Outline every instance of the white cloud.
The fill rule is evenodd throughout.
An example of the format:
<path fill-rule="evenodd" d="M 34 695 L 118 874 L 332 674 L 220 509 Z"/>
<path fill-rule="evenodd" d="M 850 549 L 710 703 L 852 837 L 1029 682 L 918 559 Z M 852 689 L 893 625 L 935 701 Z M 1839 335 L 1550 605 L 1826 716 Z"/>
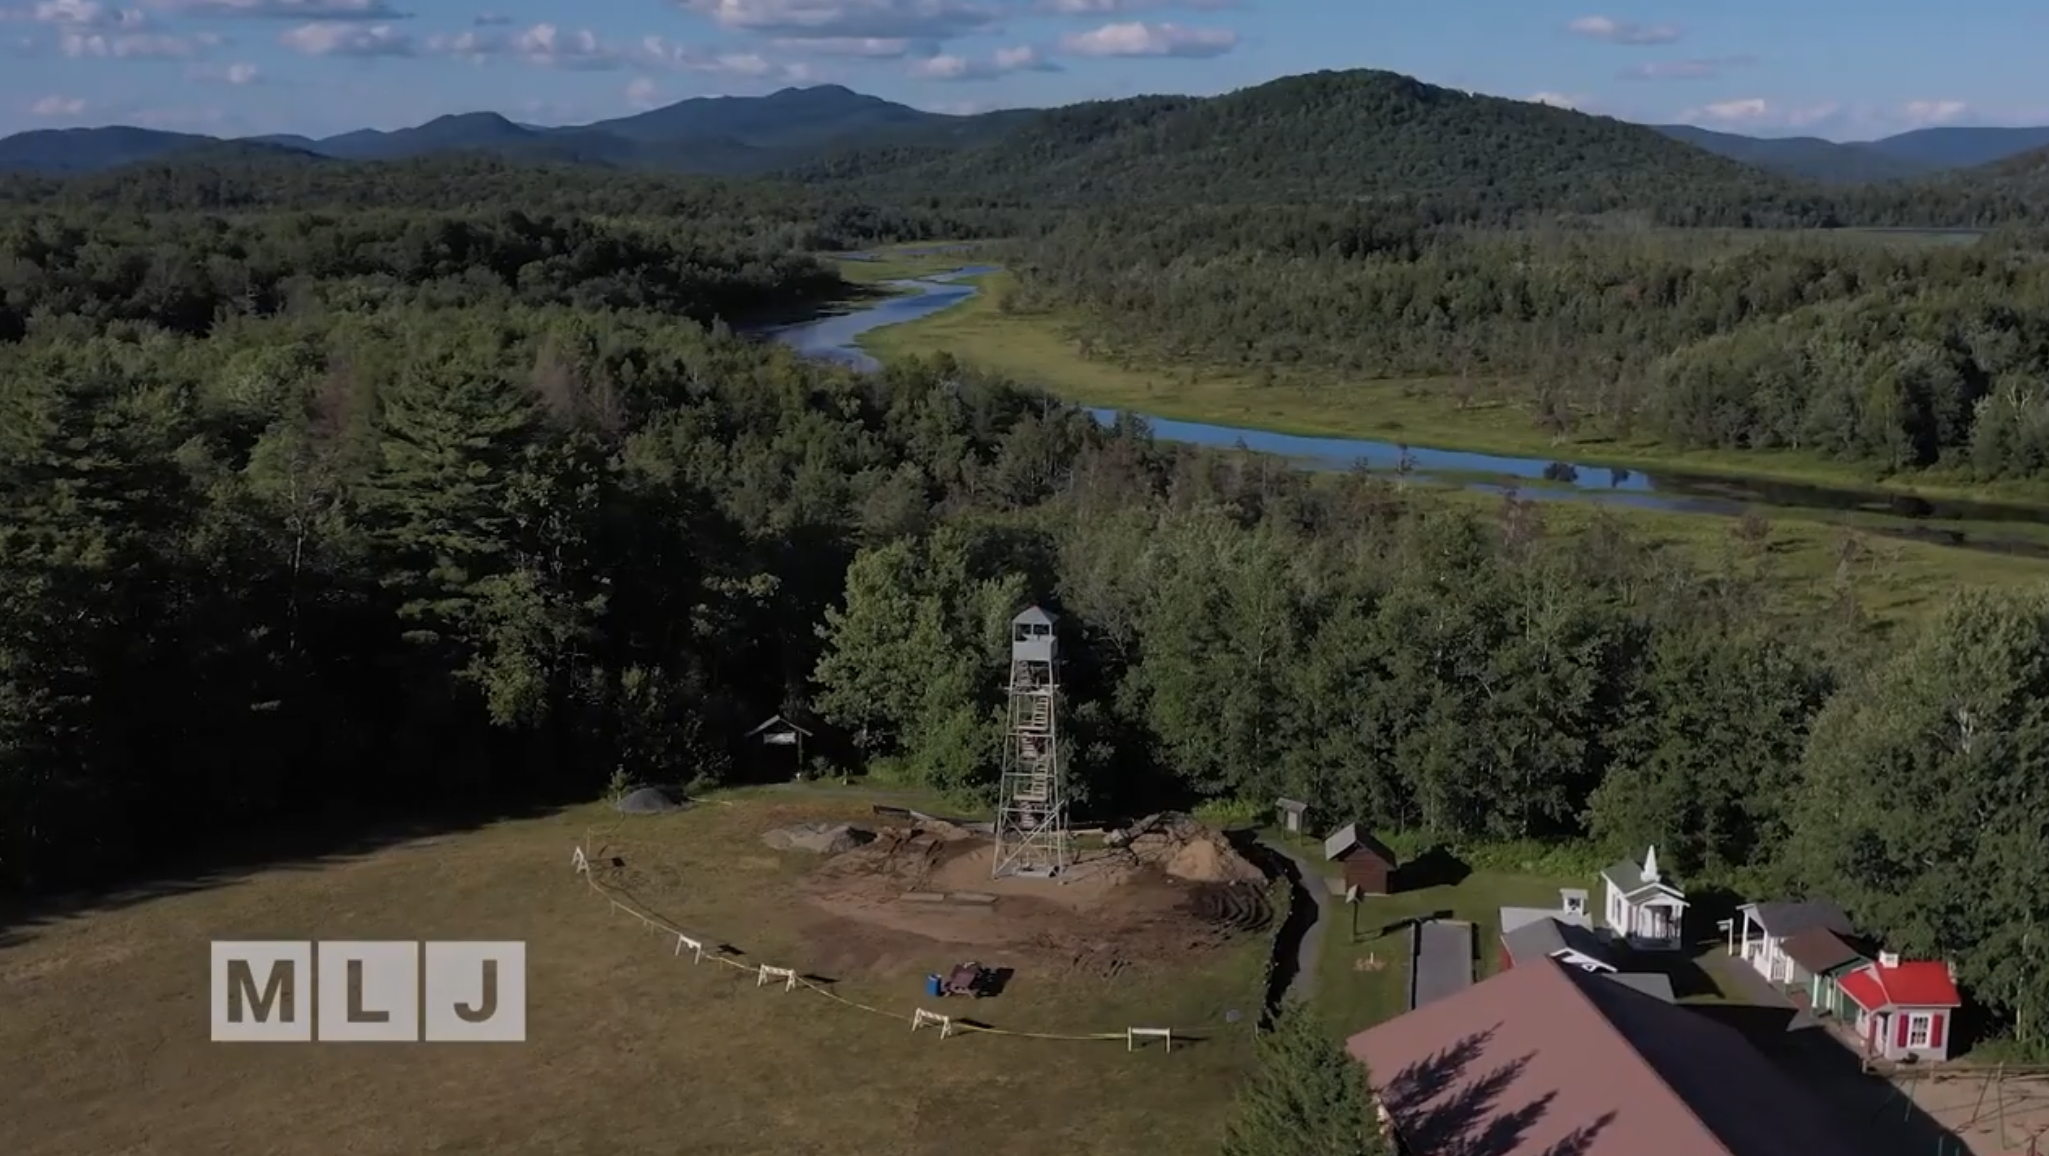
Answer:
<path fill-rule="evenodd" d="M 1236 46 L 1239 34 L 1229 29 L 1188 27 L 1171 24 L 1110 23 L 1091 31 L 1062 38 L 1061 45 L 1067 52 L 1090 57 L 1168 57 L 1203 58 L 1224 55 Z"/>
<path fill-rule="evenodd" d="M 636 78 L 627 85 L 624 92 L 625 99 L 630 106 L 639 109 L 649 109 L 657 106 L 661 103 L 659 86 L 652 80 L 647 78 Z"/>
<path fill-rule="evenodd" d="M 1578 35 L 1615 44 L 1638 46 L 1668 44 L 1678 41 L 1682 36 L 1681 30 L 1671 25 L 1647 25 L 1617 20 L 1604 16 L 1588 16 L 1575 19 L 1567 25 L 1568 30 Z"/>
<path fill-rule="evenodd" d="M 396 9 L 386 0 L 156 0 L 156 5 L 182 15 L 228 18 L 273 19 L 332 22 L 403 20 L 412 18 L 412 13 Z"/>
<path fill-rule="evenodd" d="M 450 57 L 480 64 L 494 60 L 514 61 L 538 67 L 597 72 L 629 69 L 720 74 L 750 78 L 777 77 L 789 83 L 804 83 L 815 78 L 814 71 L 802 63 L 780 63 L 751 52 L 713 52 L 675 43 L 654 35 L 632 43 L 609 42 L 588 29 L 571 30 L 550 24 L 538 24 L 518 32 L 474 31 L 431 37 L 404 53 Z"/>
<path fill-rule="evenodd" d="M 1023 71 L 1055 72 L 1060 70 L 1057 64 L 1048 60 L 1033 46 L 1021 46 L 998 50 L 986 59 L 970 59 L 959 55 L 943 54 L 916 61 L 907 71 L 915 78 L 945 81 L 967 81 L 988 80 Z"/>
<path fill-rule="evenodd" d="M 249 63 L 234 63 L 223 66 L 198 67 L 188 74 L 191 79 L 205 83 L 215 83 L 236 86 L 245 86 L 261 83 L 264 77 L 257 65 Z"/>
<path fill-rule="evenodd" d="M 69 58 L 133 59 L 185 59 L 199 55 L 224 43 L 218 34 L 204 33 L 191 36 L 139 33 L 105 35 L 97 33 L 65 32 L 59 38 L 59 50 Z"/>
<path fill-rule="evenodd" d="M 1788 106 L 1758 96 L 1714 102 L 1686 110 L 1679 119 L 1689 123 L 1704 123 L 1721 127 L 1776 128 L 1805 128 L 1833 120 L 1842 114 L 1842 106 L 1833 102 Z"/>
<path fill-rule="evenodd" d="M 1586 106 L 1588 100 L 1585 96 L 1545 91 L 1540 91 L 1528 97 L 1528 101 L 1568 110 L 1579 110 Z"/>
<path fill-rule="evenodd" d="M 938 54 L 938 45 L 936 41 L 905 38 L 859 37 L 798 38 L 778 38 L 772 42 L 779 48 L 818 54 L 878 59 L 897 59 L 909 56 L 933 56 Z"/>
<path fill-rule="evenodd" d="M 88 103 L 81 98 L 57 96 L 40 97 L 29 106 L 30 114 L 37 117 L 52 119 L 65 119 L 77 117 L 84 113 Z"/>
<path fill-rule="evenodd" d="M 999 23 L 1003 9 L 987 0 L 672 0 L 681 9 L 706 18 L 727 29 L 793 39 L 879 38 L 883 39 L 944 40 L 988 29 Z"/>
<path fill-rule="evenodd" d="M 1965 115 L 1970 109 L 1965 102 L 1953 100 L 1918 100 L 1907 102 L 1902 109 L 1902 114 L 1909 127 L 1927 127 L 1950 123 Z"/>
<path fill-rule="evenodd" d="M 477 61 L 493 58 L 515 59 L 539 66 L 584 71 L 609 71 L 623 67 L 632 61 L 629 52 L 607 44 L 590 30 L 565 30 L 553 24 L 538 24 L 516 33 L 467 33 L 429 38 L 425 46 L 427 52 Z"/>
<path fill-rule="evenodd" d="M 277 41 L 287 49 L 306 56 L 371 58 L 382 57 L 402 57 L 416 55 L 418 47 L 411 38 L 388 25 L 364 25 L 335 22 L 308 23 L 281 34 Z"/>
<path fill-rule="evenodd" d="M 147 14 L 137 8 L 119 8 L 89 0 L 41 0 L 25 8 L 0 9 L 0 18 L 50 25 L 69 30 L 139 29 L 147 24 Z"/>

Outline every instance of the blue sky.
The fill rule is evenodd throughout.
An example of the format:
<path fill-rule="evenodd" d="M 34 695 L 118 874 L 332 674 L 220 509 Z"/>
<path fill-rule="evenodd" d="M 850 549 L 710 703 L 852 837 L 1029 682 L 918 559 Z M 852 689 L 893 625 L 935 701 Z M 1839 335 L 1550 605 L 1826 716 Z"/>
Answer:
<path fill-rule="evenodd" d="M 1387 68 L 1441 84 L 1652 122 L 1680 120 L 1761 135 L 1811 134 L 1853 140 L 1930 124 L 2049 123 L 2049 72 L 2036 59 L 2049 18 L 2022 0 L 1980 0 L 1970 20 L 1846 0 L 1726 0 L 1717 6 L 1625 0 L 1605 7 L 1540 0 L 1463 0 L 1415 8 L 1379 0 L 585 0 L 41 0 L 0 0 L 0 131 L 120 122 L 227 135 L 404 127 L 444 113 L 487 109 L 538 123 L 585 123 L 696 95 L 764 93 L 793 84 L 836 83 L 921 107 L 959 112 L 1161 92 L 1214 93 L 1322 68 Z"/>

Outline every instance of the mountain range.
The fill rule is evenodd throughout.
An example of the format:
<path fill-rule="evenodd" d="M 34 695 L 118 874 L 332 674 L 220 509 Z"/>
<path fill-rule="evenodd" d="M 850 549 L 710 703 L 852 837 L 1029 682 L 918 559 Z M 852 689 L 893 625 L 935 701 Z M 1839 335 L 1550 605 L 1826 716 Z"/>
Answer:
<path fill-rule="evenodd" d="M 1320 109 L 1320 133 L 1274 135 L 1270 147 L 1309 146 L 1332 134 L 1385 135 L 1394 102 L 1404 110 L 1392 120 L 1407 131 L 1410 111 L 1426 120 L 1450 107 L 1487 107 L 1502 126 L 1552 115 L 1500 108 L 1523 103 L 1442 90 L 1392 73 L 1352 72 L 1288 78 L 1216 98 L 1144 97 L 1042 110 L 1019 109 L 965 116 L 927 112 L 834 85 L 787 89 L 766 96 L 696 98 L 629 116 L 573 127 L 525 125 L 491 111 L 452 115 L 395 131 L 365 129 L 324 138 L 278 135 L 233 140 L 125 126 L 30 131 L 0 139 L 0 172 L 72 177 L 195 152 L 259 152 L 362 161 L 402 160 L 449 153 L 480 153 L 511 161 L 728 176 L 791 172 L 844 178 L 886 169 L 901 175 L 940 165 L 953 173 L 967 152 L 970 170 L 1081 180 L 1105 157 L 1199 144 L 1198 134 L 1228 128 L 1243 93 L 1261 93 L 1258 109 L 1270 112 L 1275 99 Z M 1648 126 L 1666 138 L 1767 173 L 1809 181 L 1852 184 L 1920 177 L 1999 161 L 2049 146 L 2049 128 L 1944 127 L 1920 129 L 1877 140 L 1842 143 L 1813 138 L 1758 138 L 1682 125 Z M 1392 77 L 1366 97 L 1318 85 L 1318 77 Z M 1638 126 L 1554 110 L 1557 115 L 1647 136 Z M 1331 116 L 1358 117 L 1348 125 Z M 1608 131 L 1609 146 L 1623 138 Z"/>
<path fill-rule="evenodd" d="M 1926 176 L 1941 172 L 1981 166 L 2049 146 L 2049 127 L 1938 127 L 1918 129 L 1873 141 L 1835 142 L 1813 137 L 1757 138 L 1685 125 L 1658 125 L 1657 131 L 1705 150 L 1783 175 L 1836 183 L 1852 183 Z"/>
<path fill-rule="evenodd" d="M 880 146 L 902 141 L 938 146 L 972 144 L 990 139 L 1038 113 L 1016 109 L 967 117 L 930 113 L 835 86 L 785 89 L 767 96 L 696 98 L 621 118 L 581 126 L 551 127 L 523 124 L 491 111 L 446 115 L 414 127 L 389 131 L 364 129 L 324 138 L 289 135 L 254 136 L 229 142 L 345 160 L 388 161 L 459 151 L 489 153 L 512 160 L 732 176 L 771 171 L 836 147 Z M 160 159 L 198 147 L 223 143 L 220 138 L 119 126 L 33 131 L 0 138 L 0 170 L 51 176 L 77 175 Z"/>

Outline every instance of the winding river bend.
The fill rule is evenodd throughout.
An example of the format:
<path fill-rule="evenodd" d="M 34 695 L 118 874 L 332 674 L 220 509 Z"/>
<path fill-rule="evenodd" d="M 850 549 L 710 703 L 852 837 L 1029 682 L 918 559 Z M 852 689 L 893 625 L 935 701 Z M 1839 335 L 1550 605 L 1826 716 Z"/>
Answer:
<path fill-rule="evenodd" d="M 1878 535 L 2006 554 L 2049 557 L 2049 536 L 2023 535 L 2023 528 L 2049 523 L 2049 511 L 2017 504 L 1927 499 L 1907 494 L 1663 471 L 1648 473 L 1603 465 L 1400 445 L 1367 439 L 1307 437 L 1246 428 L 1179 421 L 1141 414 L 1159 439 L 1217 448 L 1237 448 L 1284 457 L 1309 469 L 1394 471 L 1405 466 L 1411 479 L 1498 494 L 1513 492 L 1530 499 L 1590 502 L 1665 511 L 1737 517 L 1753 509 L 1870 514 L 1859 526 Z M 766 335 L 803 355 L 837 361 L 865 371 L 880 365 L 856 343 L 861 336 L 880 327 L 917 320 L 971 299 L 978 290 L 966 280 L 997 271 L 996 266 L 972 265 L 941 275 L 887 283 L 900 294 L 850 310 L 768 330 Z M 1092 415 L 1106 423 L 1115 420 L 1115 411 L 1093 408 Z M 2000 533 L 2002 524 L 2022 533 Z"/>

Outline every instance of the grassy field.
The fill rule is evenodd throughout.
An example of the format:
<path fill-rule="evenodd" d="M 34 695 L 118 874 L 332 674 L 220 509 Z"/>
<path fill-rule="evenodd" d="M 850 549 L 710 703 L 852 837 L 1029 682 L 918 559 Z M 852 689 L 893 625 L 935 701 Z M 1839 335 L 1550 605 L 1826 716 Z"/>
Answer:
<path fill-rule="evenodd" d="M 1068 324 L 1052 313 L 1006 313 L 997 307 L 1011 276 L 1002 272 L 979 279 L 986 292 L 958 307 L 922 320 L 874 331 L 861 344 L 879 358 L 943 350 L 1076 402 L 1188 421 L 1312 436 L 1358 438 L 1521 457 L 1793 482 L 1822 486 L 1895 490 L 1929 497 L 1994 498 L 2049 503 L 2049 488 L 2028 484 L 1994 485 L 1948 481 L 1938 476 L 1886 478 L 1864 468 L 1793 453 L 1676 450 L 1648 440 L 1631 441 L 1591 435 L 1556 438 L 1540 429 L 1532 413 L 1481 382 L 1463 407 L 1448 382 L 1426 380 L 1264 381 L 1242 370 L 1197 366 L 1162 366 L 1144 357 L 1102 352 L 1084 358 Z"/>
<path fill-rule="evenodd" d="M 1738 539 L 1738 523 L 1730 518 L 1547 501 L 1539 506 L 1547 533 L 1567 535 L 1583 531 L 1607 512 L 1640 541 L 1660 550 L 1672 551 L 1706 571 L 1764 578 L 1797 606 L 1814 610 L 1832 604 L 1846 589 L 1863 609 L 1881 620 L 1906 621 L 1935 610 L 1959 585 L 2020 586 L 2049 582 L 2049 560 L 1987 553 L 1922 542 L 1891 539 L 1827 521 L 1808 521 L 1791 515 L 1767 522 L 1765 538 L 1753 543 Z M 1484 511 L 1498 508 L 1502 499 L 1482 493 L 1445 489 L 1432 491 L 1444 501 Z"/>
<path fill-rule="evenodd" d="M 923 1000 L 918 978 L 941 959 L 837 960 L 791 891 L 808 861 L 762 847 L 761 831 L 793 820 L 856 814 L 850 802 L 787 795 L 732 797 L 672 816 L 620 818 L 600 807 L 390 847 L 354 858 L 287 867 L 13 931 L 0 956 L 0 1054 L 9 1110 L 0 1114 L 0 1151 L 23 1154 L 186 1152 L 352 1153 L 663 1152 L 798 1154 L 1104 1153 L 1211 1146 L 1248 1053 L 1248 1027 L 1223 1024 L 1224 1007 L 1257 1007 L 1265 945 L 1222 949 L 1197 968 L 1096 980 L 1023 974 L 1000 997 L 973 1005 L 975 1016 L 1003 1028 L 1055 1032 L 1119 1030 L 1129 1023 L 1209 1028 L 1202 1043 L 1127 1053 L 1124 1044 L 912 1032 L 908 1013 Z M 528 942 L 529 1034 L 525 1045 L 214 1045 L 206 1039 L 208 939 L 509 938 Z M 823 973 L 841 996 L 892 1013 L 868 1014 L 809 991 L 759 987 L 739 970 L 672 957 L 674 943 L 617 913 L 570 871 L 570 852 L 593 823 L 632 896 L 676 925 L 744 949 L 746 959 Z"/>
<path fill-rule="evenodd" d="M 842 278 L 852 283 L 866 285 L 945 273 L 960 268 L 968 259 L 966 251 L 974 242 L 922 242 L 911 244 L 882 247 L 865 254 L 826 254 L 838 269 Z"/>

